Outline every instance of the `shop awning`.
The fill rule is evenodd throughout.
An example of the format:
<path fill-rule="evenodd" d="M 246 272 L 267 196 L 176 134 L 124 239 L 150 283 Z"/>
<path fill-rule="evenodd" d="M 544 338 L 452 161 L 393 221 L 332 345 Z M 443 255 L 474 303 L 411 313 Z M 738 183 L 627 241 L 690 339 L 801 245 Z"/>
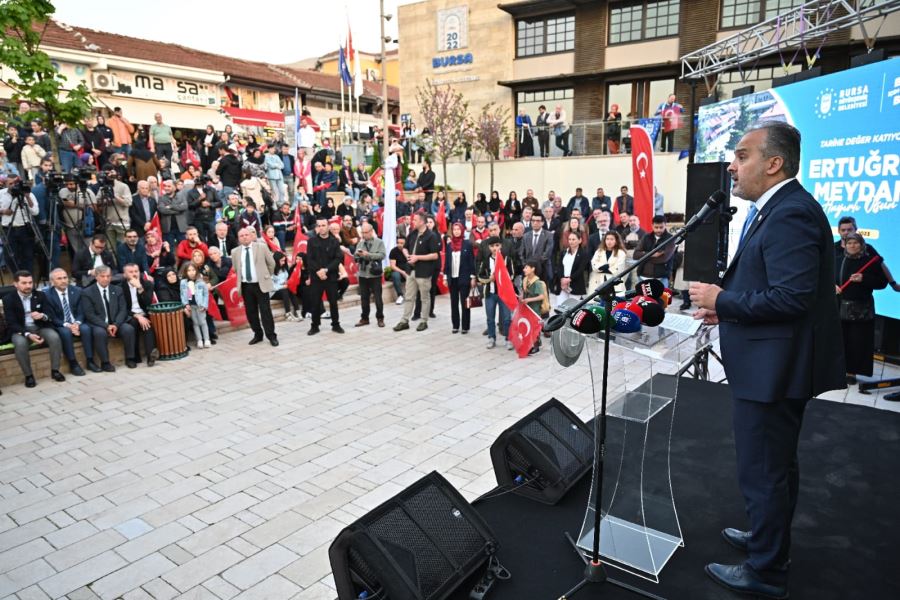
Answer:
<path fill-rule="evenodd" d="M 154 115 L 159 112 L 163 117 L 163 122 L 174 128 L 202 130 L 208 125 L 213 125 L 215 130 L 222 131 L 230 122 L 217 107 L 207 107 L 184 105 L 172 103 L 147 101 L 108 95 L 98 96 L 96 105 L 107 107 L 110 111 L 115 107 L 121 107 L 124 115 L 133 125 L 149 125 L 155 122 Z"/>
<path fill-rule="evenodd" d="M 284 128 L 284 115 L 281 113 L 231 107 L 224 107 L 224 109 L 227 115 L 231 117 L 232 121 L 236 124 L 240 124 L 249 126 L 279 128 Z"/>

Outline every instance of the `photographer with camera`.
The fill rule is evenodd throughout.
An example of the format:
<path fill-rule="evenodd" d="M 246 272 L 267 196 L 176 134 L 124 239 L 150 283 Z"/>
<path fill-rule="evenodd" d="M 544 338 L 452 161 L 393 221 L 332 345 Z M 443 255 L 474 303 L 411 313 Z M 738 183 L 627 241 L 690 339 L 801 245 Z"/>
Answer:
<path fill-rule="evenodd" d="M 124 234 L 130 227 L 130 216 L 129 211 L 133 202 L 131 191 L 128 185 L 118 179 L 118 173 L 116 167 L 110 163 L 103 166 L 103 173 L 98 180 L 100 184 L 100 192 L 98 203 L 103 212 L 103 220 L 106 225 L 105 231 L 108 239 L 110 248 L 117 248 L 119 243 L 124 241 Z"/>
<path fill-rule="evenodd" d="M 31 192 L 31 188 L 20 178 L 14 177 L 7 180 L 7 187 L 0 191 L 0 221 L 5 239 L 7 252 L 7 264 L 11 265 L 12 271 L 25 270 L 31 272 L 33 268 L 36 224 L 35 219 L 39 213 L 39 206 L 36 198 Z"/>
<path fill-rule="evenodd" d="M 361 299 L 361 317 L 355 327 L 369 325 L 370 301 L 370 295 L 374 295 L 376 311 L 376 319 L 379 327 L 384 327 L 384 318 L 382 288 L 383 262 L 387 253 L 383 241 L 376 236 L 373 226 L 369 222 L 364 222 L 361 227 L 362 239 L 356 247 L 354 258 L 359 265 L 358 278 L 358 286 Z"/>
<path fill-rule="evenodd" d="M 38 260 L 38 280 L 49 280 L 49 273 L 59 266 L 61 229 L 58 217 L 58 195 L 63 183 L 63 176 L 53 171 L 52 159 L 48 157 L 43 159 L 35 178 L 35 184 L 31 191 L 38 201 L 39 211 L 37 220 L 39 233 L 43 242 L 43 246 L 50 252 L 48 260 Z"/>
<path fill-rule="evenodd" d="M 62 206 L 61 215 L 61 222 L 73 255 L 86 248 L 84 215 L 86 206 L 92 207 L 96 205 L 97 199 L 93 191 L 88 187 L 89 175 L 83 174 L 76 175 L 68 173 L 64 175 L 65 187 L 59 191 L 59 199 Z"/>

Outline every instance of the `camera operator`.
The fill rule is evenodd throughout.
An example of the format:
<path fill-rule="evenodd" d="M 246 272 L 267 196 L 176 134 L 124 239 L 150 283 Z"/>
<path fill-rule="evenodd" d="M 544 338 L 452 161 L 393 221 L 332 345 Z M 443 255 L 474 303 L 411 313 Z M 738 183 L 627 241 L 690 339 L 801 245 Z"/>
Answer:
<path fill-rule="evenodd" d="M 108 164 L 102 169 L 106 179 L 100 178 L 101 188 L 100 203 L 104 210 L 104 220 L 106 224 L 106 233 L 111 248 L 117 248 L 119 243 L 124 241 L 124 234 L 130 227 L 130 215 L 129 210 L 133 202 L 130 189 L 127 185 L 118 179 L 118 173 L 115 166 Z"/>
<path fill-rule="evenodd" d="M 382 290 L 383 261 L 386 255 L 386 249 L 382 240 L 377 237 L 371 223 L 365 222 L 361 225 L 362 241 L 357 245 L 354 255 L 355 260 L 359 263 L 358 282 L 358 287 L 361 300 L 361 317 L 356 327 L 369 325 L 370 301 L 370 295 L 374 295 L 376 311 L 376 319 L 379 327 L 384 327 L 384 318 Z"/>
<path fill-rule="evenodd" d="M 36 198 L 31 192 L 31 188 L 20 178 L 13 177 L 7 180 L 6 189 L 0 190 L 0 225 L 4 229 L 12 256 L 13 270 L 25 270 L 30 272 L 33 268 L 34 258 L 35 237 L 33 225 L 35 219 L 39 213 L 39 206 Z"/>
<path fill-rule="evenodd" d="M 59 266 L 61 230 L 59 223 L 57 206 L 59 189 L 63 176 L 53 172 L 52 158 L 44 158 L 35 177 L 35 184 L 32 190 L 33 195 L 37 198 L 39 209 L 38 219 L 37 219 L 39 231 L 44 241 L 44 245 L 50 253 L 48 270 L 48 260 L 39 260 L 38 267 L 39 280 L 49 280 L 49 272 Z"/>
<path fill-rule="evenodd" d="M 84 233 L 84 215 L 85 205 L 96 206 L 96 195 L 87 185 L 86 181 L 77 180 L 73 174 L 66 173 L 64 177 L 65 187 L 59 191 L 59 199 L 62 206 L 61 215 L 61 222 L 71 250 L 74 254 L 85 249 L 87 245 Z"/>
<path fill-rule="evenodd" d="M 214 232 L 216 209 L 222 206 L 215 189 L 211 184 L 211 178 L 202 174 L 196 181 L 193 189 L 188 190 L 187 194 L 189 211 L 193 218 L 192 222 L 198 232 L 200 240 L 207 243 L 215 237 Z"/>

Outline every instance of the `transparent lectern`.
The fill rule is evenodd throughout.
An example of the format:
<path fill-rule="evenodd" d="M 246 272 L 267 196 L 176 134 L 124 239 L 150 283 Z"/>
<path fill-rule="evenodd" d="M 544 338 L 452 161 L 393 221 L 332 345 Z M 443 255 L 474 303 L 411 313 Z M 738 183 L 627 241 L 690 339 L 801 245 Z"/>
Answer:
<path fill-rule="evenodd" d="M 670 448 L 679 377 L 710 347 L 717 329 L 702 326 L 690 317 L 668 313 L 662 325 L 631 334 L 615 333 L 610 343 L 608 378 L 603 380 L 604 339 L 593 337 L 587 339 L 585 349 L 588 355 L 594 393 L 595 418 L 599 421 L 604 382 L 606 386 L 606 450 L 602 465 L 602 486 L 593 480 L 585 517 L 575 545 L 585 556 L 590 557 L 593 545 L 598 489 L 601 493 L 600 553 L 605 564 L 657 583 L 661 571 L 677 548 L 684 546 L 672 489 L 670 467 Z"/>

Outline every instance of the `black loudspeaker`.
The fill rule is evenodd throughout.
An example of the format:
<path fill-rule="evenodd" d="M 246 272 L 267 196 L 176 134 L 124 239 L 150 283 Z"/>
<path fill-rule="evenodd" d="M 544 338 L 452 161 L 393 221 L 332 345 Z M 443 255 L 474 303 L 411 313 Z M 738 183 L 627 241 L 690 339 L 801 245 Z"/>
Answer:
<path fill-rule="evenodd" d="M 858 55 L 851 58 L 850 63 L 850 68 L 853 68 L 885 60 L 886 54 L 884 49 L 876 49 L 864 54 Z"/>
<path fill-rule="evenodd" d="M 329 556 L 339 600 L 354 600 L 362 598 L 385 600 L 441 600 L 446 598 L 470 576 L 479 570 L 484 570 L 498 547 L 495 537 L 481 517 L 448 481 L 436 472 L 432 472 L 341 531 L 329 548 Z"/>
<path fill-rule="evenodd" d="M 503 432 L 491 447 L 490 453 L 498 485 L 511 488 L 514 493 L 548 504 L 556 504 L 577 481 L 591 469 L 594 449 L 592 431 L 573 413 L 559 401 L 553 398 Z"/>
<path fill-rule="evenodd" d="M 684 281 L 696 281 L 708 283 L 717 283 L 720 272 L 727 266 L 728 244 L 728 221 L 721 216 L 729 207 L 729 200 L 725 200 L 721 211 L 716 213 L 686 237 L 684 249 L 683 277 Z M 686 220 L 694 216 L 705 204 L 707 200 L 715 191 L 722 190 L 730 199 L 731 179 L 727 171 L 728 163 L 722 162 L 713 163 L 694 163 L 688 165 L 687 177 Z"/>

